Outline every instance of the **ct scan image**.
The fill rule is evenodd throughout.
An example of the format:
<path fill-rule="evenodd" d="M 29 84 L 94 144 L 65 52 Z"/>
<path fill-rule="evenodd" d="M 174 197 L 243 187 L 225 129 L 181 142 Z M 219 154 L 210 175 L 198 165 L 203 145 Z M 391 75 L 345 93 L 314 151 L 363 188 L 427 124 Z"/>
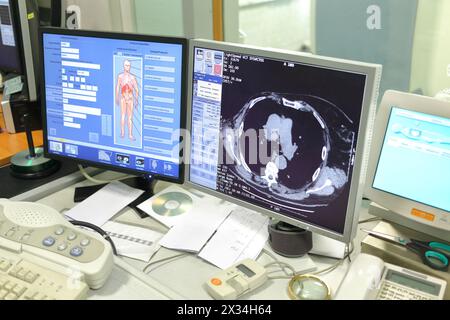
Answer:
<path fill-rule="evenodd" d="M 327 226 L 339 233 L 343 232 L 356 149 L 366 79 L 364 75 L 348 73 L 298 64 L 290 68 L 280 61 L 266 59 L 262 61 L 240 60 L 233 77 L 236 81 L 230 81 L 223 86 L 221 118 L 221 166 L 219 164 L 218 189 L 222 189 L 232 180 L 234 187 L 233 196 L 252 202 L 268 209 L 284 213 L 295 218 L 304 218 L 313 223 L 323 226 Z"/>

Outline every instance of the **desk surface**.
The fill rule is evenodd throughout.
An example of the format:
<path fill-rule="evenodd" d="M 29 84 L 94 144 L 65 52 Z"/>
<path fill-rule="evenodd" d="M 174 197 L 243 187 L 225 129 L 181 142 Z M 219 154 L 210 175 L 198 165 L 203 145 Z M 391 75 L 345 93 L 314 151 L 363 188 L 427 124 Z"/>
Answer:
<path fill-rule="evenodd" d="M 0 133 L 0 167 L 6 165 L 10 163 L 10 159 L 17 153 L 24 150 L 27 150 L 28 146 L 26 137 L 26 133 L 10 134 L 6 131 L 4 119 L 2 110 L 0 108 L 0 130 L 2 130 Z M 33 137 L 35 146 L 41 146 L 43 143 L 43 134 L 41 129 L 37 131 L 33 131 Z M 3 96 L 0 93 L 0 102 Z"/>
<path fill-rule="evenodd" d="M 190 254 L 185 256 L 160 265 L 147 275 L 141 272 L 146 264 L 135 260 L 123 258 L 123 260 L 133 267 L 136 272 L 136 277 L 145 277 L 153 283 L 159 283 L 162 289 L 167 290 L 187 299 L 197 299 L 202 300 L 211 299 L 204 289 L 203 284 L 209 276 L 214 275 L 219 269 L 194 255 Z M 90 292 L 90 299 L 161 299 L 161 294 L 154 288 L 145 289 L 143 285 L 135 290 L 130 290 L 130 285 L 135 286 L 139 283 L 129 275 L 125 275 L 116 268 L 107 284 L 102 289 Z M 252 294 L 243 297 L 244 299 L 259 300 L 278 300 L 289 299 L 287 292 L 288 280 L 271 280 Z M 75 186 L 89 185 L 87 180 L 76 185 L 71 186 L 40 200 L 39 202 L 50 206 L 61 212 L 73 207 L 73 194 Z M 145 227 L 165 233 L 167 229 L 152 218 L 140 219 L 134 210 L 126 208 L 112 220 Z M 329 286 L 335 294 L 348 269 L 348 261 L 344 261 L 336 270 L 320 276 Z M 338 260 L 316 256 L 311 256 L 319 271 L 334 264 Z M 181 252 L 161 248 L 151 261 L 157 260 L 178 254 Z M 365 234 L 359 231 L 355 240 L 355 249 L 352 255 L 353 257 L 360 252 L 360 243 Z M 167 187 L 168 183 L 158 183 L 155 192 Z M 364 208 L 361 219 L 366 218 L 368 209 Z M 291 264 L 301 263 L 301 259 L 292 259 Z M 111 179 L 106 174 L 99 175 L 100 179 Z"/>

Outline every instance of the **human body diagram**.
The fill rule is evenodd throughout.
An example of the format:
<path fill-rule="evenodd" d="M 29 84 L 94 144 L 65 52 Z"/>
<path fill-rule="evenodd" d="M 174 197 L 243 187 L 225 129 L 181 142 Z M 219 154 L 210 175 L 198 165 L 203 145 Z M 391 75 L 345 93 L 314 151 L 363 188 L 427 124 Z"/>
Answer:
<path fill-rule="evenodd" d="M 138 107 L 139 87 L 138 82 L 135 75 L 131 74 L 131 64 L 129 60 L 125 60 L 123 67 L 124 71 L 118 75 L 116 87 L 116 106 L 120 106 L 120 118 L 121 134 L 121 138 L 124 138 L 126 133 L 125 127 L 128 126 L 128 138 L 131 142 L 136 140 L 133 134 L 133 115 L 135 107 Z"/>

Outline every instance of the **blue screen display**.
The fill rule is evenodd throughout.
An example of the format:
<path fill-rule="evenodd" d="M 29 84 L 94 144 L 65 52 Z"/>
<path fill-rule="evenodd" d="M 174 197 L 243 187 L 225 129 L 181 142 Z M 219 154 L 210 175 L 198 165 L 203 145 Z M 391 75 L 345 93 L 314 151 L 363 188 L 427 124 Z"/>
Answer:
<path fill-rule="evenodd" d="M 418 202 L 450 212 L 450 119 L 406 110 L 394 107 L 391 114 L 373 185 L 374 188 Z"/>
<path fill-rule="evenodd" d="M 180 159 L 179 158 L 181 121 L 183 48 L 182 44 L 137 41 L 131 40 L 52 34 L 43 34 L 44 56 L 46 116 L 49 153 L 167 177 L 179 178 Z"/>

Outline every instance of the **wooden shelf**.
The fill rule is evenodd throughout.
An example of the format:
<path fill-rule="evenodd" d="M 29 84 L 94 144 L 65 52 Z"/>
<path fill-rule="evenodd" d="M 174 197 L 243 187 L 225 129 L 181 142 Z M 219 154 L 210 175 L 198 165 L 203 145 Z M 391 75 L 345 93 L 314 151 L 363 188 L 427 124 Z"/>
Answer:
<path fill-rule="evenodd" d="M 6 131 L 2 110 L 0 108 L 0 130 L 3 130 L 0 134 L 0 167 L 6 165 L 10 163 L 10 159 L 17 153 L 24 150 L 28 149 L 27 139 L 26 138 L 26 133 L 10 134 Z M 33 131 L 33 137 L 35 146 L 43 146 L 43 134 L 41 129 L 37 131 Z M 2 97 L 0 93 L 0 102 Z"/>

